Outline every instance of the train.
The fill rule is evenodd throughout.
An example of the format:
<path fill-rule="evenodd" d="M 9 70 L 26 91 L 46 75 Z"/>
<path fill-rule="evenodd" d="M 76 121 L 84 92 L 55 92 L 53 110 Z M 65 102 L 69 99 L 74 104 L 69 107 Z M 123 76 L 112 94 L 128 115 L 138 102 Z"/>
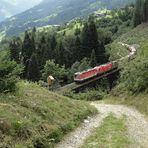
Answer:
<path fill-rule="evenodd" d="M 135 58 L 136 52 L 136 48 L 135 50 L 134 46 L 130 46 L 126 44 L 122 44 L 128 49 L 129 53 L 128 55 L 116 61 L 109 62 L 109 63 L 94 67 L 94 68 L 89 69 L 85 71 L 75 73 L 74 77 L 74 81 L 77 83 L 81 83 L 88 80 L 103 74 L 109 72 L 118 67 L 118 61 L 121 61 L 126 59 L 130 60 L 134 58 Z"/>

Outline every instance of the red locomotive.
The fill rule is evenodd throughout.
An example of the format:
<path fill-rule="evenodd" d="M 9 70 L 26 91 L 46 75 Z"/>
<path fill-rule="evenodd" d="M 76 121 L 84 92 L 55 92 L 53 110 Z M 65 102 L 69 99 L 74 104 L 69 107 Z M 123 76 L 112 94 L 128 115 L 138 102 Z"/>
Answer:
<path fill-rule="evenodd" d="M 77 82 L 82 82 L 89 79 L 102 74 L 111 70 L 116 67 L 117 63 L 116 65 L 117 62 L 112 62 L 107 64 L 106 64 L 92 68 L 93 69 L 89 69 L 86 71 L 75 73 L 74 81 Z"/>

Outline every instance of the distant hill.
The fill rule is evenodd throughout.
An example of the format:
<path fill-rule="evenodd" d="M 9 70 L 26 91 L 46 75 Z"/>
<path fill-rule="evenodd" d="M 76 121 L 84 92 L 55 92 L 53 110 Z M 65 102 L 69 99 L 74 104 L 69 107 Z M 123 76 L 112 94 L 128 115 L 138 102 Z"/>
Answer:
<path fill-rule="evenodd" d="M 18 11 L 15 6 L 3 0 L 1 0 L 0 9 L 0 22 L 4 20 L 4 19 L 9 17 L 17 13 Z"/>
<path fill-rule="evenodd" d="M 5 20 L 5 19 L 17 14 L 22 12 L 34 6 L 40 2 L 42 0 L 37 0 L 33 1 L 35 0 L 30 0 L 28 4 L 28 2 L 26 3 L 27 0 L 20 0 L 22 1 L 18 0 L 1 0 L 0 3 L 0 22 L 4 20 Z"/>
<path fill-rule="evenodd" d="M 91 13 L 99 9 L 105 9 L 103 8 L 111 9 L 123 7 L 127 4 L 128 4 L 134 1 L 135 0 L 55 0 L 43 0 L 40 4 L 20 14 L 15 16 L 8 19 L 4 22 L 0 23 L 0 32 L 4 31 L 5 30 L 7 35 L 14 35 L 25 30 L 30 27 L 37 26 L 43 26 L 51 24 L 51 25 L 56 24 L 60 24 L 66 21 L 72 20 L 73 19 L 77 17 L 81 17 L 86 16 Z"/>

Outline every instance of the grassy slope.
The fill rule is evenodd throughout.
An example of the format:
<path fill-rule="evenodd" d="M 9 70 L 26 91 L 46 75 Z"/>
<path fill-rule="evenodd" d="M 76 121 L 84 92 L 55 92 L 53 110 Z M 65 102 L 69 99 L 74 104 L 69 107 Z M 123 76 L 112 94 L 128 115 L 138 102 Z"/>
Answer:
<path fill-rule="evenodd" d="M 120 148 L 120 147 L 124 148 L 129 147 L 130 143 L 127 136 L 127 129 L 125 125 L 125 119 L 123 118 L 119 119 L 115 118 L 112 114 L 106 118 L 101 126 L 101 127 L 95 129 L 90 137 L 87 138 L 85 142 L 81 148 L 100 148 L 104 147 L 115 148 Z"/>
<path fill-rule="evenodd" d="M 127 54 L 126 49 L 120 44 L 118 43 L 121 42 L 126 43 L 130 45 L 132 44 L 136 44 L 140 45 L 140 50 L 143 51 L 146 56 L 148 56 L 148 41 L 147 43 L 148 39 L 148 24 L 142 24 L 125 34 L 120 37 L 111 44 L 111 54 L 113 58 L 119 58 L 119 56 L 117 54 L 119 51 L 120 55 L 124 55 Z"/>
<path fill-rule="evenodd" d="M 129 95 L 117 97 L 113 96 L 109 96 L 107 99 L 103 100 L 104 103 L 109 104 L 121 104 L 130 106 L 134 107 L 139 110 L 139 111 L 147 116 L 148 116 L 148 94 L 146 93 L 142 93 L 140 94 L 133 96 L 135 95 Z"/>
<path fill-rule="evenodd" d="M 16 95 L 9 94 L 7 95 L 0 95 L 0 147 L 6 147 L 4 146 L 21 148 L 29 146 L 31 147 L 36 146 L 43 147 L 53 147 L 53 144 L 60 141 L 65 134 L 74 128 L 85 118 L 89 115 L 95 113 L 96 111 L 95 109 L 84 102 L 71 100 L 70 99 L 50 92 L 44 89 L 39 87 L 38 85 L 26 82 L 20 82 L 18 85 L 19 89 Z"/>
<path fill-rule="evenodd" d="M 125 50 L 124 47 L 120 46 L 121 45 L 117 43 L 119 42 L 123 42 L 129 44 L 139 44 L 140 46 L 139 50 L 140 56 L 143 56 L 148 57 L 148 24 L 144 24 L 140 25 L 129 32 L 123 35 L 113 42 L 111 46 L 112 52 L 112 57 L 118 58 L 117 53 L 120 48 L 120 54 L 123 55 L 125 54 Z M 129 94 L 125 95 L 127 96 L 116 97 L 112 97 L 108 100 L 106 100 L 106 102 L 111 103 L 119 103 L 128 105 L 136 107 L 137 109 L 146 115 L 148 115 L 148 95 L 145 91 L 145 93 L 134 96 Z"/>

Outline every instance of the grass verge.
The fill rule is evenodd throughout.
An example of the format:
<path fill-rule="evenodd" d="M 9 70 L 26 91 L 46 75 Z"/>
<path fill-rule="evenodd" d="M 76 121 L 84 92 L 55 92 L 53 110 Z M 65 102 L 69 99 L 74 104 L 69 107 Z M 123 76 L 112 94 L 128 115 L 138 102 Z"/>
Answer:
<path fill-rule="evenodd" d="M 96 110 L 85 102 L 81 101 L 72 100 L 68 98 L 48 91 L 42 88 L 35 84 L 27 82 L 18 82 L 18 91 L 14 94 L 1 94 L 0 97 L 0 147 L 5 147 L 10 148 L 14 147 L 19 148 L 33 147 L 38 148 L 49 148 L 54 146 L 54 144 L 60 141 L 64 135 L 79 125 L 79 123 L 89 115 L 96 113 Z"/>
<path fill-rule="evenodd" d="M 101 127 L 95 129 L 90 137 L 87 138 L 85 142 L 81 147 L 82 148 L 101 148 L 105 147 L 114 148 L 118 148 L 120 147 L 125 148 L 129 146 L 130 145 L 130 141 L 128 140 L 127 133 L 127 129 L 125 125 L 125 119 L 124 117 L 120 119 L 116 118 L 113 114 L 110 114 L 104 121 Z"/>
<path fill-rule="evenodd" d="M 129 95 L 131 94 L 127 95 L 127 94 L 123 96 L 118 97 L 112 96 L 110 96 L 106 99 L 104 99 L 104 102 L 108 104 L 121 104 L 134 107 L 142 113 L 146 115 L 147 117 L 148 115 L 148 93 L 144 92 L 146 93 L 142 93 L 137 95 Z"/>

